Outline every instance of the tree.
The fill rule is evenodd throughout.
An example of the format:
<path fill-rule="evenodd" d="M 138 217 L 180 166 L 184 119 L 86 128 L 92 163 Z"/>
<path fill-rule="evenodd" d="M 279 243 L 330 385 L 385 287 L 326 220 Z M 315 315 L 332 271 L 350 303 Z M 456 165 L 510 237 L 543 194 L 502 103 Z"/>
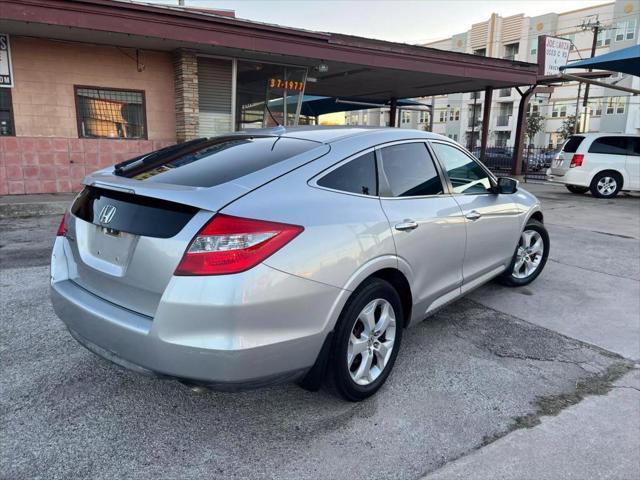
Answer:
<path fill-rule="evenodd" d="M 557 132 L 563 141 L 569 138 L 573 134 L 575 130 L 576 120 L 576 115 L 569 115 L 563 122 L 561 126 L 557 131 Z"/>
<path fill-rule="evenodd" d="M 544 126 L 544 122 L 545 118 L 536 111 L 527 116 L 525 131 L 525 134 L 528 140 L 528 145 L 533 144 L 533 139 L 537 133 L 538 133 L 542 130 Z"/>

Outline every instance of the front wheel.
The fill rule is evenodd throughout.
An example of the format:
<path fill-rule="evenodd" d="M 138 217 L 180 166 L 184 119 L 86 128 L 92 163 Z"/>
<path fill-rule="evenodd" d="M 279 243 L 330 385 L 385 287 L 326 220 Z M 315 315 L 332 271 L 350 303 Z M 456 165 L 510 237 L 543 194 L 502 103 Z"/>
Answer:
<path fill-rule="evenodd" d="M 403 314 L 402 305 L 398 293 L 388 282 L 375 278 L 368 281 L 355 292 L 345 306 L 336 325 L 334 341 L 328 363 L 328 386 L 342 397 L 350 401 L 360 401 L 374 394 L 384 383 L 392 369 L 399 350 L 402 336 Z"/>
<path fill-rule="evenodd" d="M 549 236 L 547 231 L 543 224 L 537 220 L 531 219 L 525 227 L 522 233 L 512 261 L 509 267 L 499 278 L 500 282 L 508 286 L 523 286 L 533 282 L 542 271 L 546 263 L 548 257 L 550 245 Z"/>
<path fill-rule="evenodd" d="M 589 189 L 589 187 L 578 186 L 574 185 L 566 185 L 567 190 L 572 193 L 577 194 L 582 194 L 586 193 Z"/>

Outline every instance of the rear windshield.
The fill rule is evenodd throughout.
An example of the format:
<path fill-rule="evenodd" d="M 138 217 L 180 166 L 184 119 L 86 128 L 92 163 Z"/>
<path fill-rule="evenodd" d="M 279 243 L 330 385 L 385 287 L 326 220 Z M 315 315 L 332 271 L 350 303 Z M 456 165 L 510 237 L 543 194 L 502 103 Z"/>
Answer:
<path fill-rule="evenodd" d="M 292 138 L 278 137 L 234 137 L 202 139 L 171 147 L 147 156 L 140 157 L 116 166 L 115 174 L 147 182 L 153 182 L 200 187 L 210 187 L 234 180 L 285 160 L 319 146 L 317 142 Z"/>
<path fill-rule="evenodd" d="M 582 136 L 577 136 L 575 135 L 570 137 L 561 150 L 567 153 L 575 153 L 584 139 L 584 137 Z"/>

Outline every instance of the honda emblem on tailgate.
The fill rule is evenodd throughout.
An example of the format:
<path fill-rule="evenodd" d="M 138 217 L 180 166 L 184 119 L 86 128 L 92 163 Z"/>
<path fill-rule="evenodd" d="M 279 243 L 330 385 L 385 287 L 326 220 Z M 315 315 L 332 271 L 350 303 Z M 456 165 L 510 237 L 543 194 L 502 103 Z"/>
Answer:
<path fill-rule="evenodd" d="M 104 224 L 110 223 L 114 217 L 117 210 L 116 207 L 110 204 L 106 204 L 108 205 L 103 206 L 100 212 L 99 217 L 99 221 Z"/>

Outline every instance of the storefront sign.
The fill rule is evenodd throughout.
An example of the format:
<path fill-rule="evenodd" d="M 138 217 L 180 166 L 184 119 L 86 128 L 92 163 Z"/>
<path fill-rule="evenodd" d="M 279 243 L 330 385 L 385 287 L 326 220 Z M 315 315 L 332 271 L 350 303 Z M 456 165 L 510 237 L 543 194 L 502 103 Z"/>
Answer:
<path fill-rule="evenodd" d="M 10 51 L 9 36 L 5 34 L 0 34 L 0 87 L 13 87 L 13 82 L 11 64 L 11 56 Z"/>
<path fill-rule="evenodd" d="M 557 37 L 545 36 L 540 36 L 538 40 L 539 41 L 538 52 L 538 66 L 540 75 L 551 76 L 560 75 L 560 68 L 567 64 L 568 58 L 572 43 L 570 40 Z"/>
<path fill-rule="evenodd" d="M 279 89 L 295 91 L 300 91 L 300 92 L 304 91 L 304 82 L 298 81 L 288 80 L 284 80 L 280 78 L 270 78 L 268 81 L 269 88 L 274 89 Z"/>

